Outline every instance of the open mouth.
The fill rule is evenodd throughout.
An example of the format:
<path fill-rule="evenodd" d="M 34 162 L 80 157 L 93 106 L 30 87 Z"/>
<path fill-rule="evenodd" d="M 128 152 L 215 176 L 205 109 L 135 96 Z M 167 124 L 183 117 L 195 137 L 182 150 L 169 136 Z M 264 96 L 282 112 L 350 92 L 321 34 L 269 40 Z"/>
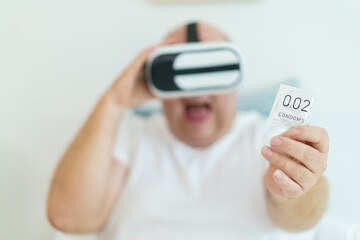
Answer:
<path fill-rule="evenodd" d="M 212 110 L 212 106 L 209 102 L 199 101 L 189 101 L 184 104 L 185 106 L 185 115 L 187 120 L 194 123 L 199 123 L 204 122 L 210 118 Z"/>

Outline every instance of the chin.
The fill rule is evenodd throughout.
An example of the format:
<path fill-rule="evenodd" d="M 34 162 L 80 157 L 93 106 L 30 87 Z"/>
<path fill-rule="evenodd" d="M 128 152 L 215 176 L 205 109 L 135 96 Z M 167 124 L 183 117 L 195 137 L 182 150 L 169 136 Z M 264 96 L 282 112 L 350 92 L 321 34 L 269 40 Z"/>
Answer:
<path fill-rule="evenodd" d="M 207 147 L 214 143 L 216 139 L 212 134 L 206 131 L 193 131 L 191 132 L 186 134 L 185 138 L 184 139 L 187 144 L 193 147 Z"/>

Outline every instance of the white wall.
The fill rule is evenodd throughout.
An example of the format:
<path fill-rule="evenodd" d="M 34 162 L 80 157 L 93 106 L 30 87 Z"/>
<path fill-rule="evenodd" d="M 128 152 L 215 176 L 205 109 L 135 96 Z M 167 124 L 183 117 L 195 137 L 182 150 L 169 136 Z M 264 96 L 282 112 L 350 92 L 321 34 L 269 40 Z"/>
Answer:
<path fill-rule="evenodd" d="M 305 0 L 301 1 L 281 0 L 242 0 L 225 3 L 191 4 L 152 4 L 146 0 L 110 0 L 106 1 L 72 0 L 53 1 L 37 0 L 0 0 L 0 223 L 0 239 L 51 239 L 52 231 L 45 217 L 45 204 L 48 185 L 55 164 L 86 117 L 99 96 L 131 59 L 144 47 L 157 41 L 170 29 L 184 21 L 195 19 L 207 20 L 224 29 L 243 50 L 247 61 L 247 81 L 244 91 L 291 76 L 299 76 L 304 87 L 320 93 L 313 123 L 327 128 L 331 138 L 328 173 L 331 185 L 331 197 L 329 214 L 353 221 L 360 221 L 360 173 L 359 141 L 360 129 L 358 122 L 360 115 L 359 98 L 360 76 L 360 5 L 358 0 Z"/>

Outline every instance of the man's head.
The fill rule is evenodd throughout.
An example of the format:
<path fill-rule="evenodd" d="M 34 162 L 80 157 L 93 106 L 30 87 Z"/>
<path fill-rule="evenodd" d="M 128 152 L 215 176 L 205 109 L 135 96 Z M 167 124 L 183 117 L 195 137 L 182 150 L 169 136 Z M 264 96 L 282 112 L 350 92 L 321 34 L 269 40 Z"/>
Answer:
<path fill-rule="evenodd" d="M 162 100 L 164 112 L 169 126 L 174 135 L 182 141 L 194 147 L 205 147 L 211 145 L 229 131 L 233 122 L 236 113 L 237 99 L 237 91 L 229 93 L 218 95 L 205 96 L 189 98 L 175 98 Z M 198 41 L 228 41 L 226 35 L 216 28 L 208 23 L 198 22 L 197 25 Z M 187 26 L 185 25 L 176 29 L 164 38 L 163 44 L 175 44 L 187 42 Z"/>

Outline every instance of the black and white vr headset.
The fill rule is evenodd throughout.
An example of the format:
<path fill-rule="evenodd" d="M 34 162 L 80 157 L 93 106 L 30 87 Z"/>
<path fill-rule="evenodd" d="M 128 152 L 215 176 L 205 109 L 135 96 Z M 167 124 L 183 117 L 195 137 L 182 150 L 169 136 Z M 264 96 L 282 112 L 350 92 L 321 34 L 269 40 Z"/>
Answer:
<path fill-rule="evenodd" d="M 228 42 L 198 42 L 196 23 L 192 23 L 188 25 L 188 43 L 171 45 L 161 47 L 155 50 L 149 57 L 146 64 L 146 77 L 149 88 L 153 94 L 161 98 L 184 97 L 189 97 L 203 95 L 224 93 L 238 89 L 243 78 L 243 68 L 242 57 L 240 52 L 236 45 Z"/>

